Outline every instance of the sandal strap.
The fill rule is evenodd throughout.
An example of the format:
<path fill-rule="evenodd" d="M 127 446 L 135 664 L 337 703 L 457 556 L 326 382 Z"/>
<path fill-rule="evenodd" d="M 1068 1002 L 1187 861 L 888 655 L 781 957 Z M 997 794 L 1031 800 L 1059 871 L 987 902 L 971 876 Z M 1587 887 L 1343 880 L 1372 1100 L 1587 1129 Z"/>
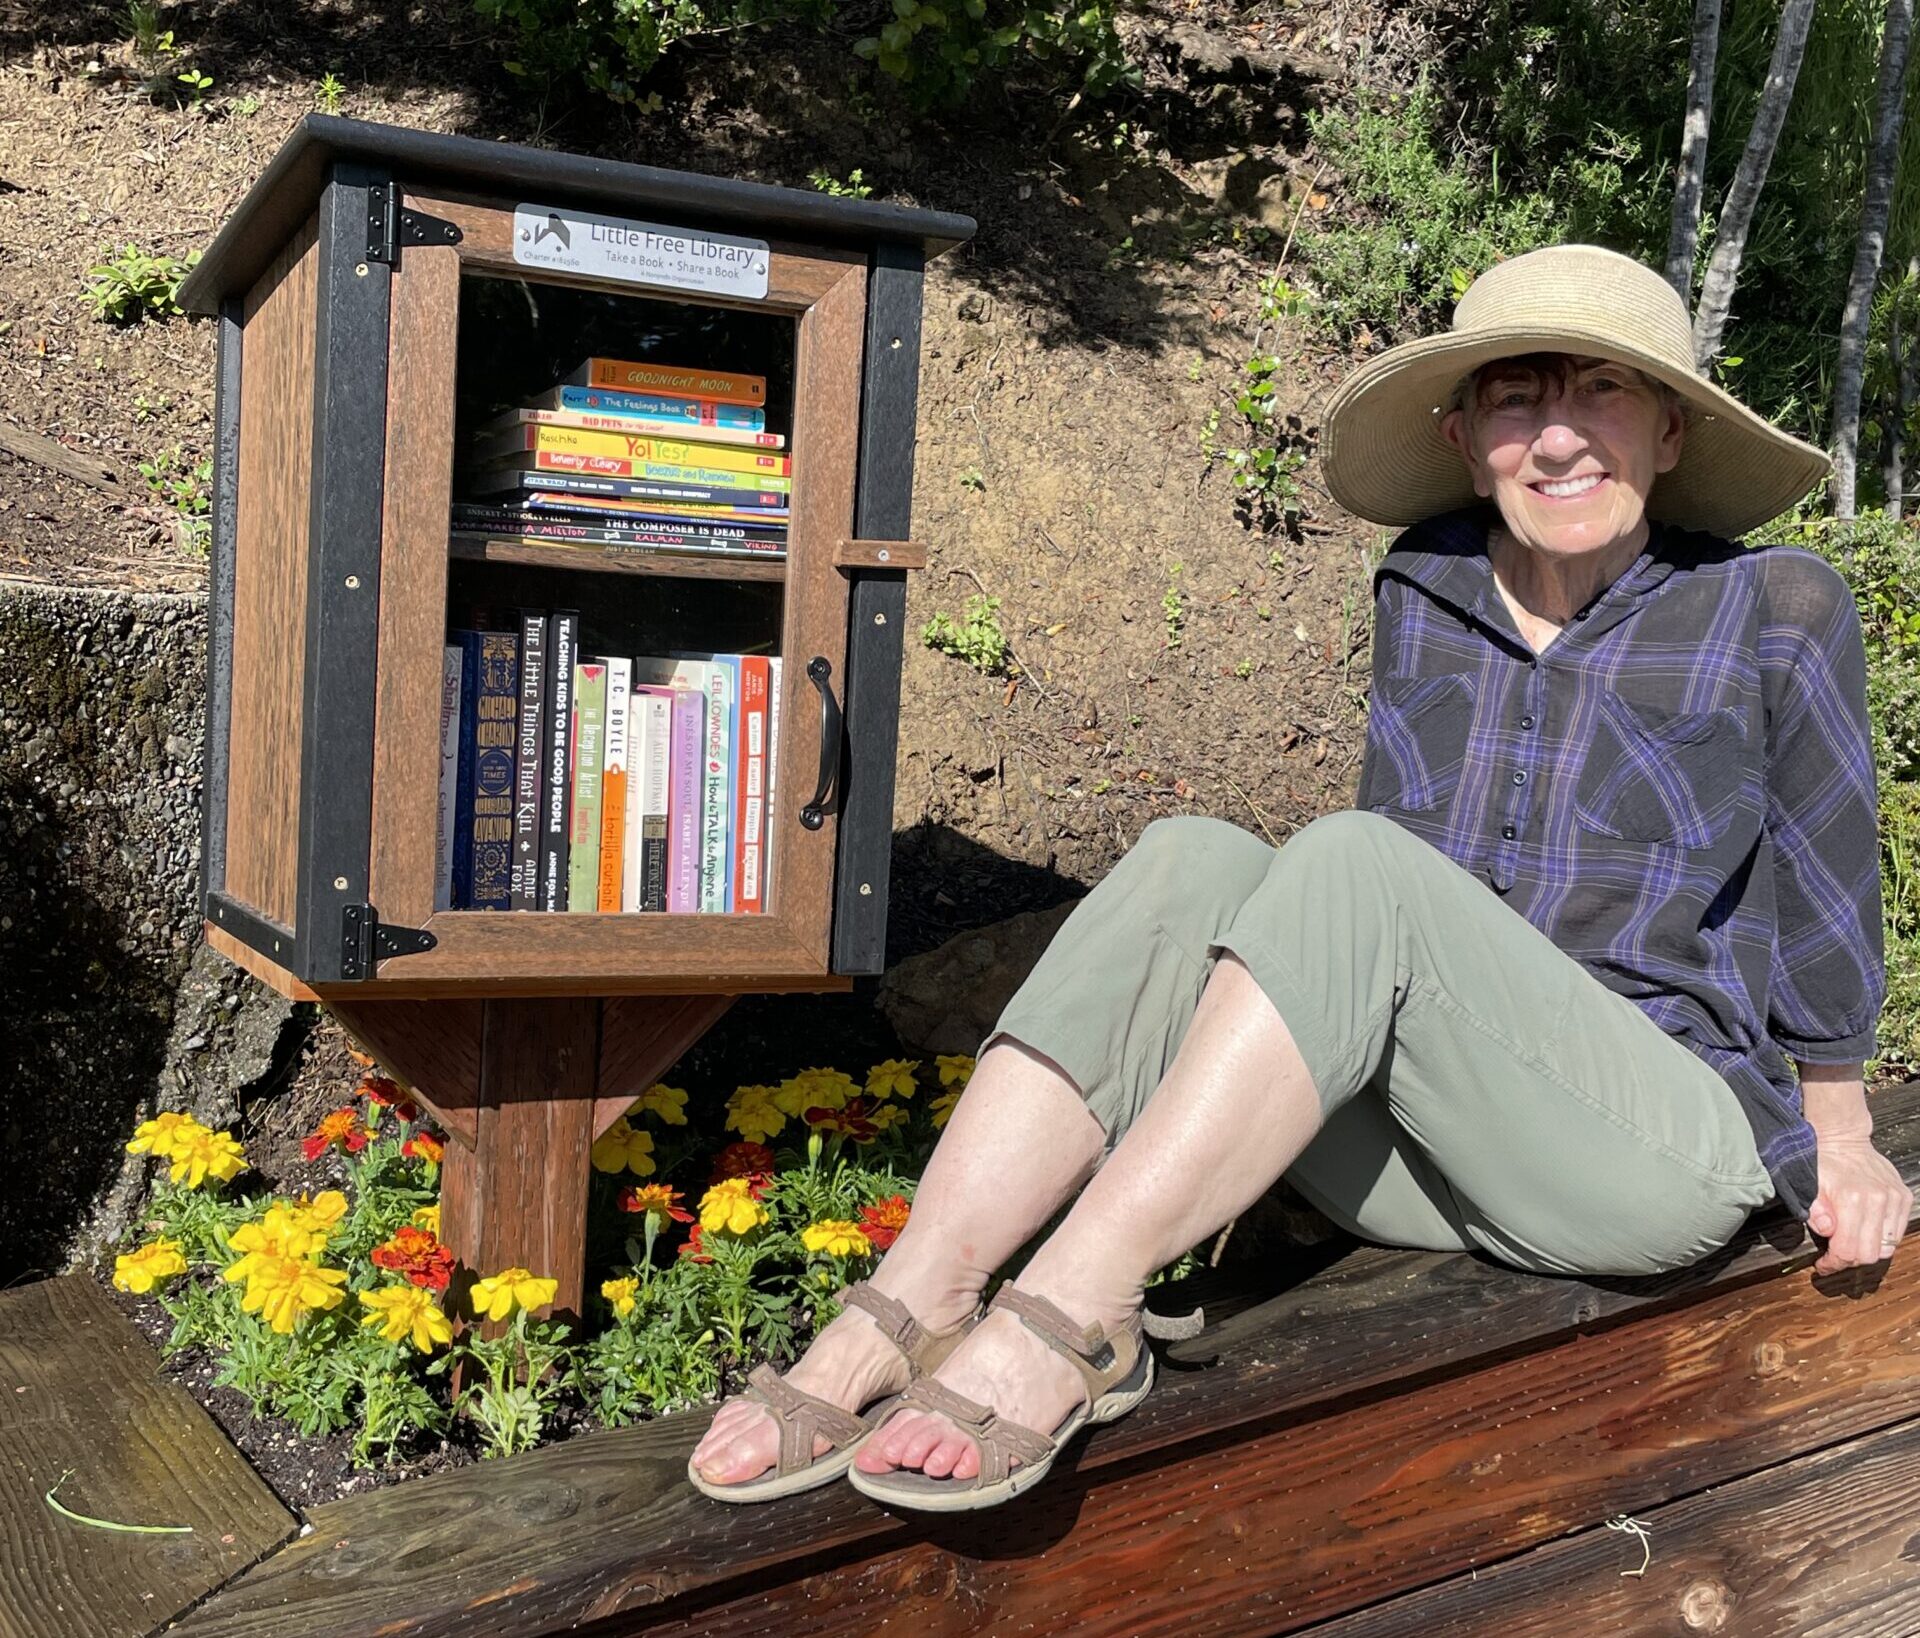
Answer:
<path fill-rule="evenodd" d="M 770 1365 L 762 1361 L 749 1373 L 747 1394 L 767 1405 L 780 1430 L 780 1450 L 776 1475 L 783 1477 L 814 1462 L 813 1440 L 817 1435 L 826 1437 L 835 1450 L 868 1432 L 869 1421 L 787 1383 Z"/>
<path fill-rule="evenodd" d="M 849 1284 L 834 1294 L 834 1300 L 843 1307 L 852 1306 L 861 1308 L 873 1318 L 881 1333 L 912 1360 L 928 1334 L 925 1328 L 901 1302 L 863 1280 Z"/>
<path fill-rule="evenodd" d="M 1096 1322 L 1079 1323 L 1048 1299 L 1023 1290 L 1008 1282 L 1000 1287 L 988 1309 L 1005 1307 L 1078 1369 L 1085 1383 L 1089 1404 L 1134 1367 L 1143 1345 L 1140 1320 L 1137 1314 L 1121 1329 L 1109 1334 Z M 1121 1337 L 1127 1338 L 1127 1346 L 1121 1347 Z"/>
<path fill-rule="evenodd" d="M 973 1401 L 932 1376 L 922 1376 L 911 1384 L 898 1404 L 942 1414 L 975 1440 L 980 1450 L 981 1468 L 976 1484 L 983 1486 L 999 1483 L 1011 1470 L 1011 1456 L 1031 1466 L 1047 1460 L 1057 1448 L 1052 1440 L 1030 1428 L 1001 1416 L 993 1407 Z"/>

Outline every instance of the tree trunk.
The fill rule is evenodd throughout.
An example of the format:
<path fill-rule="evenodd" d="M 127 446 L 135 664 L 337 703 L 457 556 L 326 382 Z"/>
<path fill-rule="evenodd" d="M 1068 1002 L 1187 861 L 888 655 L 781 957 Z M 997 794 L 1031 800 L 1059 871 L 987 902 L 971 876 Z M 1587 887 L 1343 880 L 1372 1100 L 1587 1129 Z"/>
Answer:
<path fill-rule="evenodd" d="M 1878 279 L 1894 183 L 1903 110 L 1905 73 L 1912 26 L 1912 0 L 1888 0 L 1880 58 L 1874 139 L 1870 155 L 1856 253 L 1842 320 L 1833 416 L 1833 500 L 1835 517 L 1849 520 L 1855 516 L 1856 458 L 1867 336 L 1873 293 Z"/>
<path fill-rule="evenodd" d="M 1885 475 L 1888 516 L 1898 522 L 1904 512 L 1904 480 L 1905 436 L 1920 385 L 1920 359 L 1911 340 L 1905 335 L 1902 322 L 1908 302 L 1912 300 L 1920 283 L 1920 256 L 1910 257 L 1903 288 L 1892 306 L 1889 344 L 1895 400 L 1888 426 Z"/>
<path fill-rule="evenodd" d="M 1709 136 L 1722 0 L 1696 0 L 1688 75 L 1686 109 L 1677 174 L 1665 275 L 1685 303 L 1691 303 L 1692 279 Z"/>
<path fill-rule="evenodd" d="M 1694 346 L 1697 365 L 1704 371 L 1718 354 L 1754 212 L 1789 108 L 1803 57 L 1816 0 L 1785 0 L 1767 75 L 1742 156 L 1716 225 L 1714 246 L 1703 281 L 1694 323 Z"/>

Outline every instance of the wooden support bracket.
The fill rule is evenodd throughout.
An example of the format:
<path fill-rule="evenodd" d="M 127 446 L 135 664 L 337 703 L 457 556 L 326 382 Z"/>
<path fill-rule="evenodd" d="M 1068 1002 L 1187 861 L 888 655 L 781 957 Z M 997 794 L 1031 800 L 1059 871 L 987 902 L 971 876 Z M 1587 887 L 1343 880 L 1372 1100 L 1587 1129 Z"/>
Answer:
<path fill-rule="evenodd" d="M 839 569 L 925 569 L 928 549 L 923 542 L 891 540 L 859 540 L 842 538 L 835 542 L 832 561 Z"/>

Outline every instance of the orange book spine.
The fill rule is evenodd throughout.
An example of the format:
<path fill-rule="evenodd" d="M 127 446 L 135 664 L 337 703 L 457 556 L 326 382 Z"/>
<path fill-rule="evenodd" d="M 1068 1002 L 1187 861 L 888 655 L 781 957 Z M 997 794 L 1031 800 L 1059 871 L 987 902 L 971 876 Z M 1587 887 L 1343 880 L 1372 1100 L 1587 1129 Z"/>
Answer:
<path fill-rule="evenodd" d="M 622 910 L 630 734 L 631 660 L 611 658 L 607 663 L 608 676 L 606 729 L 601 794 L 602 801 L 596 908 L 603 913 Z"/>
<path fill-rule="evenodd" d="M 764 376 L 596 357 L 588 360 L 586 387 L 674 393 L 724 403 L 764 407 L 766 400 L 766 380 Z"/>
<path fill-rule="evenodd" d="M 755 914 L 764 910 L 764 836 L 766 809 L 770 662 L 766 656 L 746 655 L 741 659 L 740 743 L 736 764 L 736 854 L 735 859 L 736 911 Z"/>

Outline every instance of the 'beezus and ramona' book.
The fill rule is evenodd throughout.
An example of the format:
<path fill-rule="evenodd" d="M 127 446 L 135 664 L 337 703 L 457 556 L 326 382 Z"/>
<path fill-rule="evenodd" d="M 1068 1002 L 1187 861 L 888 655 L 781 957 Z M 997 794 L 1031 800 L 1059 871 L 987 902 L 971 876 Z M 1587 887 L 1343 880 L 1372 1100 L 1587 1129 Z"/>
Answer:
<path fill-rule="evenodd" d="M 662 393 L 758 407 L 766 405 L 766 376 L 644 361 L 621 360 L 597 356 L 587 358 L 557 384 L 563 386 L 609 388 L 630 392 Z"/>
<path fill-rule="evenodd" d="M 691 435 L 698 428 L 700 436 L 723 433 L 753 433 L 777 438 L 764 432 L 766 411 L 761 408 L 695 395 L 650 393 L 563 385 L 527 402 L 529 410 L 565 413 L 578 412 L 621 416 L 654 423 Z"/>
<path fill-rule="evenodd" d="M 568 908 L 574 666 L 577 655 L 579 612 L 557 609 L 549 618 L 546 698 L 543 704 L 543 750 L 542 805 L 539 842 L 538 909 L 562 912 Z"/>
<path fill-rule="evenodd" d="M 516 722 L 511 909 L 532 910 L 539 908 L 540 847 L 544 759 L 543 753 L 544 705 L 547 683 L 547 649 L 548 617 L 543 611 L 523 610 L 520 615 L 518 708 Z"/>
<path fill-rule="evenodd" d="M 508 909 L 511 899 L 516 716 L 518 711 L 517 636 L 511 632 L 478 632 L 476 682 L 474 693 L 474 750 L 471 807 L 472 868 L 469 909 Z"/>
<path fill-rule="evenodd" d="M 573 806 L 569 842 L 569 910 L 590 913 L 598 908 L 600 822 L 602 814 L 601 789 L 607 681 L 605 662 L 596 660 L 576 662 L 574 677 L 574 743 L 572 749 Z"/>

